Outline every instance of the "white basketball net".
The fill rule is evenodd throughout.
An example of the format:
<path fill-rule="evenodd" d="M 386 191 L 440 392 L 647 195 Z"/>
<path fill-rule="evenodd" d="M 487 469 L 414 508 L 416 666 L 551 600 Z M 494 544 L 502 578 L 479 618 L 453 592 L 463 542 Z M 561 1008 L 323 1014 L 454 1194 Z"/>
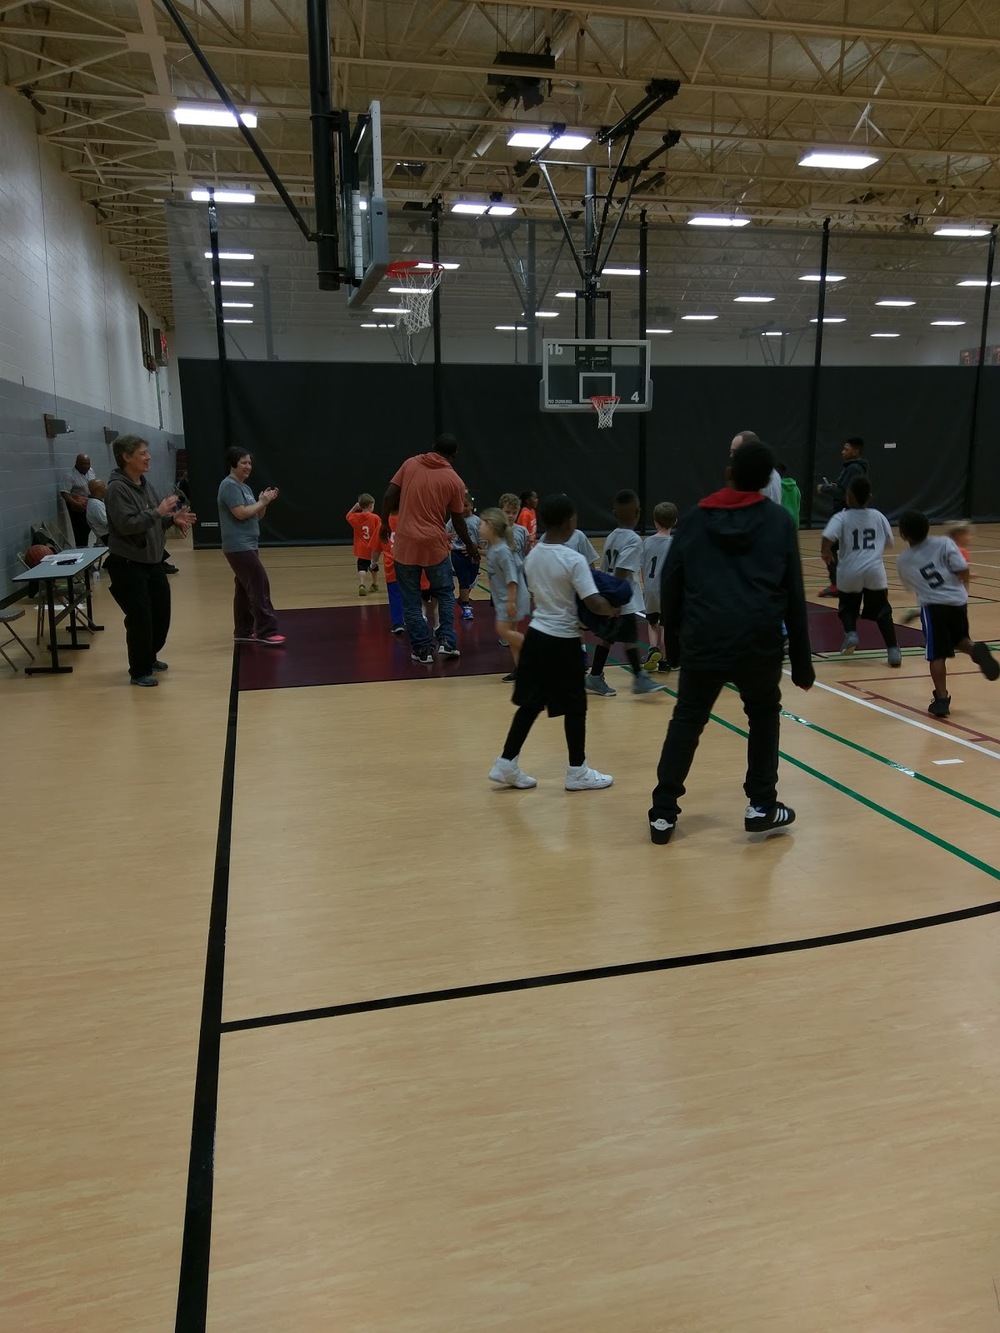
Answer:
<path fill-rule="evenodd" d="M 590 400 L 598 415 L 598 429 L 612 428 L 614 413 L 620 402 L 620 396 L 593 396 Z"/>
<path fill-rule="evenodd" d="M 406 308 L 405 312 L 400 318 L 400 326 L 407 334 L 412 334 L 430 326 L 432 322 L 430 310 L 433 295 L 441 281 L 443 270 L 424 270 L 412 268 L 392 275 L 392 283 L 408 288 L 400 298 Z"/>

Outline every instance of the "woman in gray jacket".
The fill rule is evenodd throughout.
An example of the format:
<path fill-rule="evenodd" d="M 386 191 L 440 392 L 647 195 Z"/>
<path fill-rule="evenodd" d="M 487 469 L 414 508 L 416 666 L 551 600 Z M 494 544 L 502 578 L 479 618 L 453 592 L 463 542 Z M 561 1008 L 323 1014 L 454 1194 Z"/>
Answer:
<path fill-rule="evenodd" d="M 105 562 L 112 596 L 124 612 L 130 683 L 150 688 L 159 684 L 154 673 L 167 670 L 167 664 L 159 659 L 159 653 L 165 643 L 170 623 L 170 587 L 163 567 L 164 533 L 173 524 L 185 535 L 197 517 L 173 494 L 161 500 L 145 476 L 150 466 L 149 443 L 135 435 L 125 435 L 114 440 L 115 467 L 108 481 L 105 501 L 109 531 L 108 536 L 109 554 Z"/>

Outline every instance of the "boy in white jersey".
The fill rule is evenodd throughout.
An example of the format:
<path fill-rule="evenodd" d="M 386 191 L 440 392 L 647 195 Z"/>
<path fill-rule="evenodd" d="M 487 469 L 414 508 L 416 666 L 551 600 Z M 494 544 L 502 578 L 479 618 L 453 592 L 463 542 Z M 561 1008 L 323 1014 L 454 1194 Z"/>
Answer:
<path fill-rule="evenodd" d="M 655 532 L 642 542 L 641 568 L 646 618 L 648 624 L 651 644 L 645 663 L 646 670 L 651 670 L 655 667 L 662 672 L 669 672 L 671 668 L 665 659 L 664 644 L 664 632 L 660 615 L 660 583 L 663 569 L 672 538 L 672 530 L 677 523 L 678 513 L 676 506 L 669 502 L 661 502 L 654 507 L 653 514 Z"/>
<path fill-rule="evenodd" d="M 655 693 L 660 688 L 644 670 L 639 651 L 638 618 L 644 617 L 643 594 L 639 583 L 642 553 L 642 541 L 635 529 L 640 514 L 638 498 L 633 490 L 622 490 L 616 495 L 612 509 L 617 525 L 605 540 L 601 569 L 628 583 L 632 591 L 631 599 L 618 610 L 618 632 L 613 641 L 600 641 L 595 649 L 591 668 L 585 682 L 587 692 L 613 698 L 617 693 L 605 680 L 603 673 L 613 642 L 625 643 L 625 653 L 634 674 L 633 694 Z"/>
<path fill-rule="evenodd" d="M 588 767 L 586 760 L 586 697 L 580 665 L 580 648 L 577 596 L 599 615 L 615 616 L 617 610 L 597 592 L 593 575 L 584 558 L 564 545 L 576 525 L 575 506 L 568 496 L 561 495 L 545 498 L 537 509 L 545 529 L 544 536 L 527 557 L 524 572 L 535 606 L 520 654 L 512 699 L 517 709 L 501 755 L 488 773 L 491 782 L 522 789 L 536 787 L 536 779 L 521 772 L 518 755 L 537 717 L 545 708 L 550 717 L 563 716 L 568 753 L 565 787 L 569 791 L 599 789 L 612 785 L 612 777 Z"/>
<path fill-rule="evenodd" d="M 970 656 L 989 681 L 1000 677 L 1000 666 L 985 643 L 971 640 L 968 621 L 968 562 L 950 537 L 929 536 L 929 522 L 926 515 L 918 511 L 907 511 L 899 520 L 900 534 L 910 547 L 898 558 L 897 567 L 900 580 L 917 594 L 926 644 L 926 653 L 935 693 L 927 711 L 937 718 L 949 716 L 951 699 L 947 689 L 947 661 L 958 651 Z"/>
<path fill-rule="evenodd" d="M 832 516 L 823 531 L 821 552 L 824 562 L 829 566 L 837 554 L 838 614 L 845 632 L 841 653 L 852 654 L 858 647 L 857 623 L 859 616 L 876 622 L 886 647 L 888 666 L 901 667 L 901 653 L 897 643 L 892 609 L 888 599 L 887 578 L 882 552 L 893 545 L 892 529 L 886 517 L 878 510 L 870 507 L 871 485 L 866 476 L 859 475 L 850 481 L 846 494 L 847 507 Z"/>

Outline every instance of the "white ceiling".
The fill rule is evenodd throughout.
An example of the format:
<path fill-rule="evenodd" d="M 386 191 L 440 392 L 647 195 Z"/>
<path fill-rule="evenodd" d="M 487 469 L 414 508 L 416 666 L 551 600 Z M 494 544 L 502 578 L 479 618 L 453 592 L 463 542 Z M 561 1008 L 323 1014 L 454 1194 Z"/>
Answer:
<path fill-rule="evenodd" d="M 672 3 L 492 4 L 453 0 L 330 0 L 335 105 L 361 112 L 374 97 L 382 101 L 386 163 L 419 163 L 423 174 L 388 173 L 386 194 L 395 205 L 500 190 L 528 216 L 554 216 L 544 185 L 526 188 L 512 170 L 519 153 L 505 146 L 510 124 L 565 123 L 594 130 L 633 108 L 651 78 L 677 78 L 682 90 L 638 133 L 633 157 L 649 152 L 668 128 L 681 131 L 681 142 L 668 153 L 665 181 L 633 198 L 653 222 L 682 222 L 694 210 L 740 210 L 764 226 L 815 228 L 828 216 L 837 228 L 921 235 L 943 217 L 991 222 L 1000 209 L 1000 15 L 997 0 L 679 0 Z M 275 198 L 259 166 L 235 131 L 178 127 L 168 113 L 178 100 L 216 100 L 195 59 L 157 0 L 0 0 L 0 76 L 36 106 L 39 135 L 57 149 L 153 305 L 170 320 L 172 303 L 163 202 L 203 183 L 251 184 L 262 201 Z M 305 0 L 186 0 L 177 7 L 235 100 L 259 110 L 258 138 L 296 202 L 312 202 Z M 499 105 L 488 79 L 500 50 L 554 54 L 557 65 L 543 105 L 529 114 L 516 104 Z M 797 166 L 803 147 L 868 144 L 881 160 L 860 174 L 810 170 Z M 560 196 L 579 197 L 579 172 L 555 170 Z M 607 150 L 593 145 L 581 158 L 607 166 Z M 703 262 L 714 266 L 718 241 L 710 241 Z"/>

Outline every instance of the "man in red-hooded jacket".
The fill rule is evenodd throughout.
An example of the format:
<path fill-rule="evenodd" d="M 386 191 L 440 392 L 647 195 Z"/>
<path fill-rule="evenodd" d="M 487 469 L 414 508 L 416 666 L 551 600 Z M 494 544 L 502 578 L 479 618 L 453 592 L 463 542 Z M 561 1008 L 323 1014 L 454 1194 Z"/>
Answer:
<path fill-rule="evenodd" d="M 783 622 L 786 628 L 792 681 L 807 691 L 815 681 L 808 634 L 808 622 L 796 528 L 788 512 L 761 493 L 775 464 L 771 449 L 760 441 L 744 442 L 731 456 L 728 486 L 707 497 L 679 521 L 661 577 L 661 612 L 668 663 L 681 668 L 677 700 L 661 753 L 649 816 L 651 841 L 668 843 L 680 812 L 679 800 L 702 732 L 721 689 L 730 681 L 738 687 L 748 722 L 745 830 L 753 835 L 779 831 L 794 822 L 795 812 L 777 800 L 778 750 L 780 724 Z"/>

